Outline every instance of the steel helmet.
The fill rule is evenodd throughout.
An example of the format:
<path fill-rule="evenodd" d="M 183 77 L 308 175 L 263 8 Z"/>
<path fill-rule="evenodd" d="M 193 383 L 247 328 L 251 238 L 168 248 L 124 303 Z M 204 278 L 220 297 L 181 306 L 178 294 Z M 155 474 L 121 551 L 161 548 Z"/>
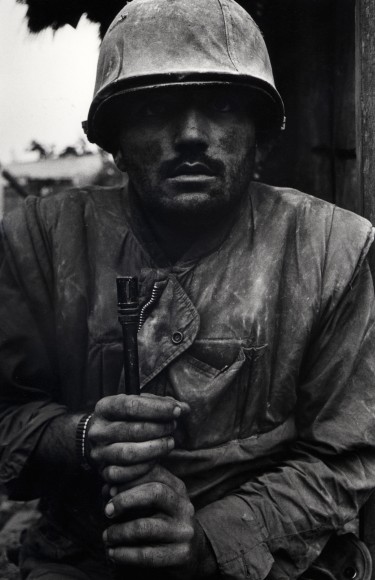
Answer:
<path fill-rule="evenodd" d="M 198 85 L 233 85 L 249 88 L 249 98 L 255 110 L 255 120 L 260 128 L 282 128 L 284 124 L 284 105 L 275 85 L 268 53 L 262 34 L 250 15 L 233 0 L 133 0 L 122 9 L 110 26 L 103 40 L 100 51 L 94 96 L 89 112 L 86 127 L 88 139 L 109 151 L 113 151 L 116 128 L 117 112 L 126 110 L 125 95 L 139 90 L 173 86 Z"/>

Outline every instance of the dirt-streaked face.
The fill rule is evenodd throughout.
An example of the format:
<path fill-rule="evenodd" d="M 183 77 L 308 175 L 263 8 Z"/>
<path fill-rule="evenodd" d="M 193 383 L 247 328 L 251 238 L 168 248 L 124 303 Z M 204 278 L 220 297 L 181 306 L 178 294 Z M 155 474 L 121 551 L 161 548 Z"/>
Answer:
<path fill-rule="evenodd" d="M 188 220 L 213 219 L 220 217 L 237 205 L 248 185 L 252 175 L 255 146 L 255 130 L 245 93 L 234 87 L 186 87 L 182 89 L 170 88 L 138 92 L 126 105 L 126 119 L 120 121 L 120 149 L 121 167 L 127 171 L 130 179 L 146 211 L 163 219 L 174 219 L 180 222 Z"/>

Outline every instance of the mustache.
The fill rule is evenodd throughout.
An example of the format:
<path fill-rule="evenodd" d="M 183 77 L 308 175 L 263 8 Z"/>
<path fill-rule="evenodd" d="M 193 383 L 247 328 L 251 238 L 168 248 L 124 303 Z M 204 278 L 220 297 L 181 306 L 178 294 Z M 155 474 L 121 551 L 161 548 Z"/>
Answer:
<path fill-rule="evenodd" d="M 224 175 L 225 169 L 225 165 L 221 160 L 213 159 L 203 154 L 201 155 L 181 155 L 173 159 L 165 161 L 161 164 L 160 170 L 160 174 L 163 179 L 174 176 L 178 171 L 180 166 L 184 164 L 199 164 L 205 167 L 210 174 L 220 176 Z"/>

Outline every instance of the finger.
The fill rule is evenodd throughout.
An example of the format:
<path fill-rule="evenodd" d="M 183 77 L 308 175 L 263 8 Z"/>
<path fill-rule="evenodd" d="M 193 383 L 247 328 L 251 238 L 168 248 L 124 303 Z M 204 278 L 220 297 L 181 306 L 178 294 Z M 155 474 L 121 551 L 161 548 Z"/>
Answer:
<path fill-rule="evenodd" d="M 165 437 L 151 441 L 131 443 L 116 443 L 103 447 L 96 447 L 91 450 L 90 455 L 91 459 L 96 463 L 103 465 L 103 467 L 110 465 L 128 466 L 134 464 L 143 463 L 161 458 L 168 454 L 175 446 L 173 437 Z"/>
<path fill-rule="evenodd" d="M 111 492 L 114 488 L 108 485 L 109 484 L 104 484 L 102 488 L 102 498 L 106 501 L 108 501 L 110 497 L 114 497 L 113 496 Z"/>
<path fill-rule="evenodd" d="M 152 466 L 151 462 L 146 464 L 142 464 L 140 467 L 144 468 L 144 473 L 138 472 L 138 476 L 134 477 L 132 481 L 128 480 L 128 481 L 123 480 L 123 481 L 120 485 L 117 480 L 113 482 L 118 486 L 115 488 L 110 488 L 110 494 L 112 498 L 119 493 L 127 490 L 133 488 L 135 484 L 138 486 L 145 483 L 156 482 L 163 483 L 170 486 L 177 494 L 183 497 L 187 497 L 187 492 L 186 487 L 182 480 L 177 477 L 159 464 L 155 463 Z M 123 468 L 117 467 L 113 470 L 120 470 Z M 134 465 L 134 469 L 138 467 Z"/>
<path fill-rule="evenodd" d="M 185 415 L 190 413 L 191 409 L 188 403 L 183 401 L 180 401 L 170 396 L 163 396 L 163 398 L 169 400 L 181 409 L 181 415 Z M 142 397 L 157 398 L 158 396 L 151 393 L 142 393 L 141 395 Z"/>
<path fill-rule="evenodd" d="M 192 524 L 188 522 L 180 522 L 158 518 L 142 518 L 131 521 L 112 525 L 104 532 L 103 537 L 104 542 L 109 546 L 126 545 L 137 545 L 144 544 L 144 545 L 188 542 L 194 537 L 194 529 Z"/>
<path fill-rule="evenodd" d="M 102 476 L 109 484 L 114 485 L 125 485 L 128 483 L 133 485 L 133 481 L 143 477 L 146 474 L 152 470 L 155 464 L 154 460 L 149 462 L 141 463 L 133 465 L 127 466 L 111 465 L 106 467 L 102 472 Z"/>
<path fill-rule="evenodd" d="M 115 395 L 101 399 L 97 404 L 95 408 L 96 413 L 110 420 L 136 420 L 140 421 L 144 420 L 149 421 L 171 421 L 180 416 L 182 412 L 181 408 L 173 398 L 154 396 L 155 397 L 129 395 L 119 394 L 121 395 Z"/>
<path fill-rule="evenodd" d="M 131 565 L 139 567 L 156 568 L 176 566 L 181 566 L 190 562 L 191 554 L 191 549 L 188 543 L 172 544 L 162 546 L 132 547 L 117 547 L 108 549 L 108 556 L 114 561 L 123 565 Z"/>
<path fill-rule="evenodd" d="M 93 422 L 88 432 L 88 437 L 91 444 L 96 445 L 107 444 L 122 442 L 139 442 L 152 440 L 164 437 L 172 434 L 175 430 L 177 426 L 177 421 L 171 421 L 159 423 L 147 421 L 137 422 L 114 421 L 109 423 L 104 424 L 101 422 Z"/>
<path fill-rule="evenodd" d="M 183 498 L 179 495 L 168 485 L 158 482 L 150 482 L 130 489 L 124 492 L 121 492 L 110 500 L 105 508 L 105 513 L 108 518 L 115 518 L 121 516 L 126 516 L 126 512 L 132 512 L 147 509 L 147 511 L 161 512 L 172 516 L 176 515 L 190 517 L 194 516 L 194 509 L 188 498 Z"/>

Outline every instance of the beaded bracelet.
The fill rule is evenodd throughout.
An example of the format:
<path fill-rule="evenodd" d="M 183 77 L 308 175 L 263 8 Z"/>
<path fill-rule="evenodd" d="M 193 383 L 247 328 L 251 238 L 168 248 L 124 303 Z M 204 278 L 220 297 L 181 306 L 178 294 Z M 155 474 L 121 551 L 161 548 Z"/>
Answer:
<path fill-rule="evenodd" d="M 77 426 L 76 433 L 75 445 L 77 457 L 80 465 L 85 471 L 91 470 L 91 467 L 87 460 L 86 453 L 86 438 L 88 426 L 90 421 L 92 417 L 92 414 L 84 414 L 81 418 Z"/>

